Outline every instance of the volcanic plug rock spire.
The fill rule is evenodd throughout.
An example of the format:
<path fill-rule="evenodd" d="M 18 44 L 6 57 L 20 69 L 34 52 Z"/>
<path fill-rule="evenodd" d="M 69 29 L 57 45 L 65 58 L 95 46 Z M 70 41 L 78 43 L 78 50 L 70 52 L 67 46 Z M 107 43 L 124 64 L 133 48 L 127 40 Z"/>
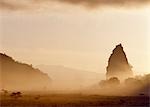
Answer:
<path fill-rule="evenodd" d="M 131 69 L 132 68 L 129 64 L 125 53 L 121 44 L 117 45 L 115 49 L 114 48 L 113 52 L 110 57 L 108 61 L 108 65 L 106 69 L 107 69 L 106 78 L 108 79 L 112 77 L 116 77 L 121 80 L 123 80 L 127 78 L 132 77 L 133 73 Z"/>

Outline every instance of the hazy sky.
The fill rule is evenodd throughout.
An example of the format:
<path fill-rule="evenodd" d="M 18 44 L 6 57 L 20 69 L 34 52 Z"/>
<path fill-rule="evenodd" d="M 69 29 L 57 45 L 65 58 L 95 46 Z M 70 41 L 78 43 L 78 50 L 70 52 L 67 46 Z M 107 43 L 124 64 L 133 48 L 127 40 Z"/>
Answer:
<path fill-rule="evenodd" d="M 108 59 L 113 50 L 117 44 L 122 43 L 127 56 L 129 62 L 133 67 L 134 72 L 142 74 L 150 71 L 150 54 L 150 9 L 148 6 L 143 8 L 144 7 L 127 9 L 127 7 L 123 8 L 103 7 L 105 8 L 92 8 L 79 6 L 69 5 L 60 4 L 51 6 L 51 8 L 45 9 L 41 8 L 37 11 L 32 9 L 25 10 L 10 8 L 4 6 L 0 14 L 0 39 L 1 43 L 0 47 L 0 51 L 9 55 L 21 62 L 25 62 L 29 64 L 37 65 L 41 64 L 50 65 L 63 65 L 69 67 L 104 73 L 106 72 L 105 67 L 106 69 Z M 0 7 L 2 4 L 0 1 Z"/>

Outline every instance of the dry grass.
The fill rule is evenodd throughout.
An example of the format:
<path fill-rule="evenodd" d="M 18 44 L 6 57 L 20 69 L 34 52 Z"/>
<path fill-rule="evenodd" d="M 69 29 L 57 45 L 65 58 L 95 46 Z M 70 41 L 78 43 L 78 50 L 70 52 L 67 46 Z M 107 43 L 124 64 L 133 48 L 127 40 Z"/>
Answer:
<path fill-rule="evenodd" d="M 148 96 L 111 96 L 89 95 L 77 94 L 40 94 L 42 95 L 36 94 L 23 94 L 23 96 L 18 98 L 11 97 L 8 93 L 8 95 L 5 95 L 1 94 L 1 100 L 0 98 L 1 106 L 2 107 L 149 107 L 150 105 L 149 100 L 150 100 Z"/>

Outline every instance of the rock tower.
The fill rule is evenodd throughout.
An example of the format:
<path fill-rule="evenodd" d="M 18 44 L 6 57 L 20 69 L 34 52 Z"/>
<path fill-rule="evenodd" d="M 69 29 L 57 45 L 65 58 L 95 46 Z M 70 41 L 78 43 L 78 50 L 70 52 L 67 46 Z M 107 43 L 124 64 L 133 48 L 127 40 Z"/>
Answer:
<path fill-rule="evenodd" d="M 126 55 L 121 44 L 117 45 L 115 49 L 113 51 L 108 61 L 108 65 L 106 69 L 107 70 L 106 77 L 108 79 L 112 77 L 116 77 L 120 80 L 124 80 L 125 79 L 133 76 L 133 73 L 131 68 L 132 68 L 128 62 Z"/>

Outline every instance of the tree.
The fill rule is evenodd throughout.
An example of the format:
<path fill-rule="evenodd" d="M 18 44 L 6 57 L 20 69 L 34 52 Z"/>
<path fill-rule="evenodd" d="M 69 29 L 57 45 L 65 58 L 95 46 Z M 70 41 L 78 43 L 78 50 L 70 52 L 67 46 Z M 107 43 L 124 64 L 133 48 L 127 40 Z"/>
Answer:
<path fill-rule="evenodd" d="M 109 84 L 114 85 L 119 85 L 120 84 L 120 80 L 116 77 L 111 77 L 108 81 Z"/>

